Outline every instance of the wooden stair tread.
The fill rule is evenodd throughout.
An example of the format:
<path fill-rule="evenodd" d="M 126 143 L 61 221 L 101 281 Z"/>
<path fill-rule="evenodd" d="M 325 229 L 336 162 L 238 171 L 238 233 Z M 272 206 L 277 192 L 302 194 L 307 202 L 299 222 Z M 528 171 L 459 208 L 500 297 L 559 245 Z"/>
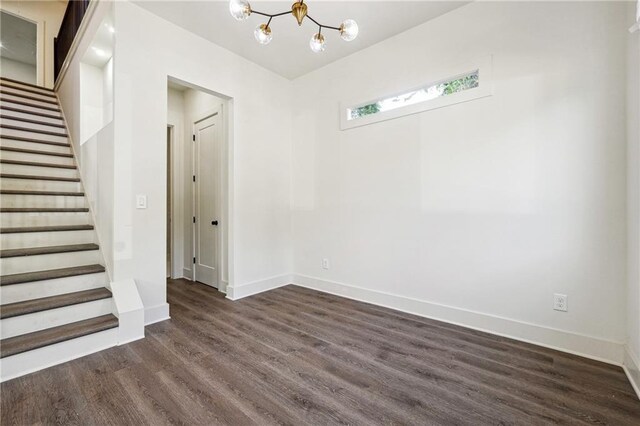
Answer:
<path fill-rule="evenodd" d="M 61 226 L 49 226 L 27 227 L 6 227 L 0 228 L 0 234 L 24 233 L 43 232 L 54 232 L 73 231 L 92 230 L 94 229 L 93 225 L 63 225 Z"/>
<path fill-rule="evenodd" d="M 74 178 L 62 177 L 50 176 L 28 175 L 14 174 L 10 174 L 0 173 L 0 178 L 18 179 L 35 180 L 48 180 L 55 181 L 76 182 L 80 182 L 80 178 Z"/>
<path fill-rule="evenodd" d="M 31 133 L 37 133 L 57 137 L 61 137 L 65 138 L 68 137 L 68 133 L 62 133 L 54 132 L 46 130 L 36 129 L 25 127 L 4 124 L 0 124 L 0 128 L 11 130 L 20 131 Z"/>
<path fill-rule="evenodd" d="M 39 281 L 76 276 L 81 275 L 85 275 L 104 272 L 105 270 L 104 266 L 96 264 L 92 265 L 88 265 L 58 269 L 25 273 L 0 276 L 0 286 L 19 284 L 29 282 Z"/>
<path fill-rule="evenodd" d="M 52 145 L 66 147 L 70 147 L 70 144 L 66 142 L 60 142 L 43 140 L 19 136 L 12 135 L 0 134 L 0 139 L 4 139 L 21 141 L 26 142 L 36 143 Z"/>
<path fill-rule="evenodd" d="M 60 109 L 31 103 L 10 99 L 0 97 L 0 102 L 4 102 L 11 103 L 19 105 L 27 106 L 28 107 L 41 109 L 50 111 L 59 112 L 60 112 Z"/>
<path fill-rule="evenodd" d="M 32 124 L 47 126 L 65 129 L 65 126 L 61 124 L 57 124 L 43 121 L 30 119 L 26 118 L 13 116 L 2 114 L 0 114 L 0 119 L 19 121 Z"/>
<path fill-rule="evenodd" d="M 105 299 L 113 297 L 108 288 L 101 288 L 86 290 L 24 301 L 4 305 L 0 306 L 0 319 L 4 319 L 59 308 L 88 302 Z"/>
<path fill-rule="evenodd" d="M 22 98 L 35 101 L 44 103 L 57 105 L 58 103 L 56 98 L 56 100 L 50 99 L 44 99 L 33 96 L 0 89 L 0 94 L 8 96 L 13 96 Z"/>
<path fill-rule="evenodd" d="M 14 90 L 18 90 L 29 93 L 35 94 L 52 98 L 56 98 L 56 95 L 52 92 L 47 93 L 36 90 L 31 89 L 17 86 L 3 82 L 0 81 L 0 86 L 9 89 Z"/>
<path fill-rule="evenodd" d="M 0 191 L 0 195 L 27 195 L 50 196 L 84 196 L 84 192 L 76 192 L 54 191 L 50 191 L 28 190 L 14 190 L 2 189 Z"/>
<path fill-rule="evenodd" d="M 27 207 L 23 208 L 0 208 L 0 213 L 70 213 L 89 212 L 89 208 L 73 208 L 41 207 Z"/>
<path fill-rule="evenodd" d="M 61 116 L 46 114 L 41 112 L 37 112 L 25 110 L 23 109 L 6 106 L 1 106 L 0 110 L 4 111 L 8 111 L 21 113 L 31 115 L 59 120 L 61 121 L 63 120 Z"/>
<path fill-rule="evenodd" d="M 49 163 L 34 162 L 14 160 L 0 159 L 0 164 L 10 164 L 19 165 L 34 166 L 41 167 L 58 168 L 71 169 L 75 169 L 78 167 L 75 165 L 68 165 Z"/>
<path fill-rule="evenodd" d="M 118 327 L 118 318 L 111 314 L 105 315 L 56 327 L 1 340 L 0 343 L 0 358 L 18 354 L 43 347 L 77 338 Z"/>
<path fill-rule="evenodd" d="M 53 156 L 69 158 L 73 158 L 73 154 L 69 153 L 63 153 L 47 151 L 36 150 L 20 148 L 12 147 L 0 146 L 0 150 L 5 151 L 16 152 L 30 154 L 38 155 Z"/>
<path fill-rule="evenodd" d="M 7 258 L 28 256 L 50 254 L 65 253 L 99 250 L 99 245 L 92 243 L 87 244 L 78 244 L 57 246 L 11 249 L 0 250 L 0 258 Z"/>
<path fill-rule="evenodd" d="M 40 89 L 40 90 L 49 92 L 54 93 L 52 89 L 34 84 L 20 81 L 18 80 L 5 77 L 0 77 L 0 81 L 4 81 L 35 88 Z"/>

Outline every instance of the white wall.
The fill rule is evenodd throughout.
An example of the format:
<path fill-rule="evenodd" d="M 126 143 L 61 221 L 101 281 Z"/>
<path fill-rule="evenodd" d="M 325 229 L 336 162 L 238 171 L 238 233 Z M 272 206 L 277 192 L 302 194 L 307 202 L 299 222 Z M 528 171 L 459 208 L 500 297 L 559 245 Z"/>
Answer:
<path fill-rule="evenodd" d="M 295 80 L 293 163 L 293 194 L 294 272 L 298 283 L 576 352 L 620 362 L 625 335 L 626 203 L 625 81 L 625 5 L 621 3 L 545 3 L 475 2 Z M 404 89 L 407 81 L 426 80 L 434 71 L 493 54 L 494 95 L 490 97 L 346 131 L 339 131 L 339 101 L 395 93 Z M 552 310 L 553 293 L 569 295 L 569 312 L 563 313 Z M 331 269 L 321 269 L 321 258 L 331 259 Z"/>
<path fill-rule="evenodd" d="M 162 318 L 166 313 L 165 255 L 166 186 L 166 159 L 167 78 L 171 76 L 232 98 L 228 118 L 233 127 L 230 154 L 230 221 L 233 245 L 230 251 L 229 287 L 232 292 L 236 288 L 275 277 L 288 281 L 291 268 L 290 192 L 291 130 L 290 85 L 289 81 L 147 12 L 128 2 L 115 2 L 116 50 L 114 74 L 115 113 L 114 156 L 117 173 L 114 189 L 115 206 L 114 229 L 115 238 L 114 279 L 133 277 L 138 285 L 147 313 L 147 322 Z M 149 207 L 145 210 L 134 209 L 135 194 L 146 194 Z"/>
<path fill-rule="evenodd" d="M 114 99 L 113 86 L 113 56 L 108 61 L 102 68 L 102 102 L 103 100 L 102 108 L 103 114 L 102 121 L 105 125 L 113 120 L 113 103 Z"/>
<path fill-rule="evenodd" d="M 626 363 L 637 390 L 640 396 L 640 122 L 640 31 L 628 34 L 627 56 L 627 156 L 628 172 L 627 176 L 628 216 L 628 275 L 627 312 L 627 358 Z M 629 3 L 627 11 L 627 26 L 630 27 L 636 21 L 636 11 L 634 3 Z"/>
<path fill-rule="evenodd" d="M 80 146 L 78 154 L 80 170 L 83 182 L 83 187 L 92 212 L 95 227 L 108 275 L 112 277 L 113 265 L 113 183 L 115 174 L 113 152 L 113 137 L 114 125 L 110 123 L 95 133 Z"/>
<path fill-rule="evenodd" d="M 96 33 L 105 20 L 110 18 L 112 7 L 111 2 L 98 2 L 90 23 L 66 72 L 61 81 L 57 92 L 66 120 L 73 149 L 79 164 L 79 170 L 91 209 L 102 253 L 109 276 L 113 278 L 114 252 L 114 182 L 117 171 L 114 165 L 114 126 L 111 121 L 113 96 L 112 60 L 108 62 L 101 71 L 97 69 L 88 72 L 93 76 L 93 84 L 87 85 L 87 64 L 81 63 L 90 47 Z M 102 127 L 96 124 L 93 130 L 83 129 L 83 120 L 93 111 L 99 110 L 100 105 L 104 106 L 104 111 L 97 112 L 92 116 L 94 124 L 103 119 Z M 99 97 L 101 101 L 94 102 L 93 96 Z M 94 105 L 94 108 L 85 108 L 86 104 Z"/>
<path fill-rule="evenodd" d="M 40 45 L 38 51 L 38 67 L 41 68 L 38 73 L 38 83 L 47 87 L 52 88 L 54 83 L 54 78 L 53 74 L 54 66 L 54 39 L 57 35 L 63 18 L 66 7 L 66 2 L 54 1 L 3 1 L 0 4 L 0 9 L 4 10 L 27 19 L 38 23 L 38 42 Z"/>
<path fill-rule="evenodd" d="M 83 102 L 88 101 L 89 95 L 85 93 L 85 100 L 81 97 L 83 80 L 81 70 L 87 65 L 82 63 L 85 59 L 96 34 L 105 20 L 109 20 L 112 12 L 112 3 L 106 1 L 97 3 L 89 24 L 61 81 L 57 91 L 67 123 L 72 144 L 75 152 L 79 155 L 83 135 L 81 131 L 83 112 L 85 115 L 87 110 L 83 108 Z M 104 74 L 105 80 L 110 79 L 111 88 L 102 90 L 109 95 L 101 96 L 103 101 L 113 102 L 113 78 L 112 71 L 108 68 Z M 112 66 L 113 60 L 106 65 Z"/>
<path fill-rule="evenodd" d="M 33 84 L 37 84 L 36 66 L 20 62 L 4 57 L 0 57 L 0 73 L 2 77 L 13 79 Z"/>
<path fill-rule="evenodd" d="M 80 138 L 79 143 L 82 144 L 103 127 L 103 72 L 101 68 L 81 62 L 80 67 L 81 113 L 80 120 L 81 118 Z"/>

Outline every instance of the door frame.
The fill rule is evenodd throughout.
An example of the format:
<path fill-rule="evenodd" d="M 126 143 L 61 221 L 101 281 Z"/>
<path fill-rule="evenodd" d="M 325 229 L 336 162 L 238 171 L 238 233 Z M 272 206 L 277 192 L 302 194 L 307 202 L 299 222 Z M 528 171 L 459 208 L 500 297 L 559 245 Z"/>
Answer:
<path fill-rule="evenodd" d="M 169 242 L 169 278 L 176 278 L 176 267 L 174 263 L 176 255 L 176 242 L 177 236 L 174 228 L 176 224 L 176 219 L 175 214 L 177 209 L 175 205 L 176 195 L 176 180 L 177 176 L 175 166 L 176 160 L 175 156 L 176 152 L 176 139 L 175 135 L 176 129 L 176 125 L 168 123 L 166 127 L 167 131 L 167 141 L 168 147 L 167 152 L 169 156 L 166 162 L 166 168 L 169 175 L 167 180 L 168 186 L 167 191 L 167 212 L 173 221 L 168 226 L 164 227 L 170 231 L 166 238 Z"/>
<path fill-rule="evenodd" d="M 226 270 L 223 255 L 225 234 L 226 236 L 228 231 L 227 216 L 227 195 L 225 191 L 225 171 L 228 170 L 228 139 L 226 130 L 224 110 L 224 103 L 205 111 L 194 121 L 191 124 L 192 145 L 191 154 L 191 175 L 195 176 L 196 145 L 195 141 L 196 125 L 201 122 L 218 114 L 218 120 L 221 127 L 219 132 L 220 142 L 219 147 L 220 151 L 219 156 L 221 163 L 216 177 L 217 181 L 218 197 L 220 204 L 218 207 L 220 218 L 219 232 L 216 244 L 216 270 L 218 286 L 219 291 L 226 292 L 227 283 L 224 279 L 223 270 Z M 192 180 L 191 189 L 192 200 L 191 211 L 191 216 L 196 218 L 197 204 L 197 187 L 196 182 Z M 196 257 L 197 228 L 196 223 L 192 222 L 191 230 L 192 234 L 192 256 Z M 192 264 L 192 282 L 197 281 L 197 274 L 195 264 Z"/>
<path fill-rule="evenodd" d="M 170 165 L 172 173 L 171 180 L 165 179 L 171 186 L 171 189 L 167 188 L 165 193 L 167 198 L 171 193 L 171 202 L 170 206 L 173 222 L 170 228 L 170 234 L 165 237 L 170 240 L 171 248 L 171 264 L 170 269 L 172 279 L 181 278 L 184 276 L 184 224 L 183 220 L 184 208 L 180 201 L 184 192 L 183 185 L 182 169 L 183 153 L 183 125 L 181 120 L 176 120 L 169 118 L 166 123 L 165 130 L 171 129 L 170 152 L 170 158 L 166 159 L 165 167 L 167 172 L 169 166 L 168 161 L 172 161 Z"/>

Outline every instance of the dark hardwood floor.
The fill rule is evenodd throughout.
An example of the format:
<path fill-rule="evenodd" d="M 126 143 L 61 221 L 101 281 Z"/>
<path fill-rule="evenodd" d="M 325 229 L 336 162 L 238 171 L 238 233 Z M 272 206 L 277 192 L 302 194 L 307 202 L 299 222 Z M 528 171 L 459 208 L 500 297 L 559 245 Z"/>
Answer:
<path fill-rule="evenodd" d="M 203 285 L 173 279 L 167 286 L 172 319 L 147 327 L 146 338 L 1 384 L 1 425 L 58 424 L 105 425 L 114 424 L 309 424 L 525 424 L 587 424 L 640 425 L 640 403 L 620 368 L 544 348 L 297 287 L 289 286 L 234 302 L 226 300 L 223 295 Z"/>

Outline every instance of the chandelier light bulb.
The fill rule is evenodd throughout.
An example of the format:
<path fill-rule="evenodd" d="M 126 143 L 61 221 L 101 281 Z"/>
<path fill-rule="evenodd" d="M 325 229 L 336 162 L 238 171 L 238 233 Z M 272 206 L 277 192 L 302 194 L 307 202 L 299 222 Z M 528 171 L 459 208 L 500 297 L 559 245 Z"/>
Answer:
<path fill-rule="evenodd" d="M 357 36 L 359 31 L 357 23 L 353 19 L 348 19 L 343 22 L 340 27 L 340 35 L 342 39 L 346 41 L 350 41 L 354 40 Z"/>
<path fill-rule="evenodd" d="M 310 42 L 310 46 L 311 50 L 315 53 L 319 53 L 325 50 L 326 43 L 325 45 L 325 39 L 323 35 L 319 33 L 317 33 L 311 38 Z"/>
<path fill-rule="evenodd" d="M 271 42 L 272 38 L 271 30 L 270 27 L 265 24 L 262 24 L 255 28 L 254 35 L 256 39 L 260 44 L 265 45 Z"/>
<path fill-rule="evenodd" d="M 230 0 L 229 5 L 229 9 L 230 13 L 236 20 L 241 21 L 247 19 L 251 13 L 251 6 L 247 0 Z"/>

